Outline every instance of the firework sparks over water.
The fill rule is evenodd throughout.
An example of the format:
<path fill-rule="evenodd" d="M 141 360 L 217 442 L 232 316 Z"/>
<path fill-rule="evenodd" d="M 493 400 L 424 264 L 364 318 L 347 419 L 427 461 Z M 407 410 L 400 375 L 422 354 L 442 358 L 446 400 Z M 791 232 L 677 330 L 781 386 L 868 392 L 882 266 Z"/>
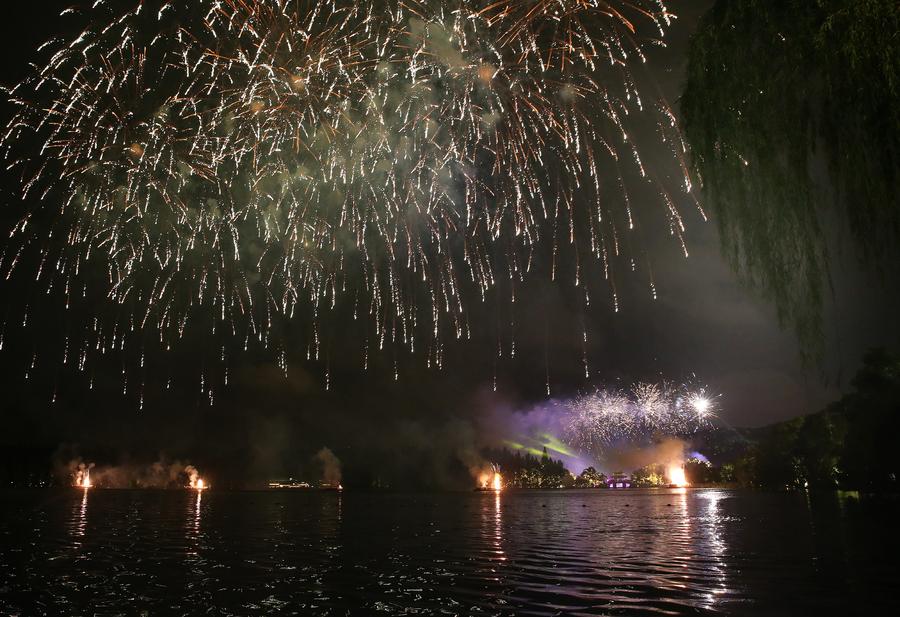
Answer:
<path fill-rule="evenodd" d="M 613 389 L 600 389 L 565 403 L 567 423 L 565 429 L 566 439 L 576 447 L 587 453 L 599 455 L 608 449 L 624 443 L 638 443 L 660 436 L 688 436 L 709 425 L 715 414 L 715 397 L 710 396 L 704 388 L 689 384 L 676 385 L 668 382 L 654 383 L 640 382 L 628 391 Z"/>
<path fill-rule="evenodd" d="M 129 348 L 142 365 L 149 331 L 167 351 L 197 324 L 247 347 L 252 341 L 273 352 L 286 372 L 286 350 L 275 334 L 278 323 L 298 319 L 306 329 L 306 358 L 322 360 L 327 315 L 365 323 L 359 363 L 367 368 L 370 354 L 391 348 L 421 355 L 430 366 L 442 366 L 445 339 L 471 336 L 466 308 L 502 288 L 512 299 L 536 260 L 549 255 L 549 276 L 583 288 L 585 305 L 601 283 L 617 308 L 615 273 L 636 268 L 626 249 L 636 224 L 625 181 L 625 168 L 653 183 L 630 132 L 634 123 L 653 125 L 683 173 L 682 191 L 692 188 L 673 114 L 664 100 L 644 100 L 632 72 L 649 46 L 659 44 L 673 17 L 660 1 L 606 2 L 599 0 L 404 1 L 232 0 L 129 4 L 99 0 L 83 13 L 86 25 L 76 37 L 49 42 L 41 52 L 50 59 L 8 95 L 17 110 L 2 138 L 9 172 L 19 174 L 27 209 L 0 259 L 0 272 L 9 279 L 27 249 L 39 251 L 36 284 L 62 293 L 67 307 L 89 296 L 87 287 L 99 285 L 111 305 L 82 330 L 66 334 L 63 364 L 74 361 L 83 372 L 93 354 Z M 670 230 L 684 248 L 684 224 L 671 196 L 658 186 Z M 574 253 L 574 268 L 560 267 L 560 252 Z M 213 387 L 201 375 L 201 389 L 213 402 Z M 588 285 L 588 263 L 602 275 Z M 647 417 L 659 403 L 646 393 Z M 131 387 L 123 369 L 123 392 Z M 605 187 L 604 174 L 618 180 Z"/>

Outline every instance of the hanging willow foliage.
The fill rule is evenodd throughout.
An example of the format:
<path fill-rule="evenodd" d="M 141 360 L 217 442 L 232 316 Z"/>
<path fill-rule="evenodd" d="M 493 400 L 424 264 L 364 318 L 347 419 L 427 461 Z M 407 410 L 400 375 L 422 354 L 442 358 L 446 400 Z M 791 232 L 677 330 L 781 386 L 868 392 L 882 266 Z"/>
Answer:
<path fill-rule="evenodd" d="M 687 79 L 682 101 L 685 134 L 691 147 L 693 167 L 702 184 L 706 201 L 716 215 L 726 256 L 744 280 L 774 302 L 781 322 L 795 330 L 808 360 L 822 352 L 822 306 L 830 265 L 824 230 L 836 223 L 848 225 L 865 261 L 880 269 L 898 255 L 891 247 L 900 236 L 900 96 L 900 7 L 895 0 L 719 0 L 704 17 L 691 44 Z"/>

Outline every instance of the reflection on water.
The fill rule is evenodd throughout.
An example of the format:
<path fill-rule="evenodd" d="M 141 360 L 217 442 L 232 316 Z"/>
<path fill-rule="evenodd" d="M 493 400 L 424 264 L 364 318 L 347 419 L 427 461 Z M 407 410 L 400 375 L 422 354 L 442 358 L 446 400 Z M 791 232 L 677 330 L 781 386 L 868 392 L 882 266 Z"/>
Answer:
<path fill-rule="evenodd" d="M 493 526 L 493 540 L 494 552 L 498 561 L 505 561 L 506 557 L 503 551 L 502 525 L 501 510 L 501 496 L 500 491 L 494 491 Z"/>
<path fill-rule="evenodd" d="M 181 614 L 346 614 L 398 613 L 493 614 L 847 614 L 859 611 L 858 597 L 873 614 L 893 613 L 898 541 L 892 531 L 896 503 L 868 501 L 852 494 L 813 496 L 705 490 L 613 491 L 516 491 L 444 494 L 368 494 L 308 492 L 109 491 L 104 490 L 0 493 L 0 614 L 176 613 Z"/>
<path fill-rule="evenodd" d="M 199 554 L 201 531 L 201 511 L 203 496 L 203 490 L 197 490 L 194 498 L 189 503 L 187 519 L 188 523 L 186 537 L 186 547 L 189 560 L 195 560 L 199 558 Z"/>
<path fill-rule="evenodd" d="M 72 522 L 70 526 L 72 537 L 73 548 L 77 549 L 81 544 L 81 540 L 85 534 L 87 522 L 87 510 L 89 489 L 85 487 L 82 491 L 82 497 L 79 503 L 73 504 L 73 515 L 71 519 Z"/>

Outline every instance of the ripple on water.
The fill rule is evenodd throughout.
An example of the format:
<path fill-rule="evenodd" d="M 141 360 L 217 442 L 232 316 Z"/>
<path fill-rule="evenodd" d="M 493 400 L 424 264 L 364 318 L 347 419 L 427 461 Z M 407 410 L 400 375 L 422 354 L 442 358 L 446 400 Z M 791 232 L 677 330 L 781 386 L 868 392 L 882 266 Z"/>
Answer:
<path fill-rule="evenodd" d="M 444 614 L 574 615 L 579 614 L 781 614 L 854 612 L 853 594 L 861 594 L 870 610 L 896 608 L 889 587 L 897 574 L 895 534 L 884 534 L 897 510 L 895 503 L 869 505 L 858 501 L 836 505 L 833 495 L 811 500 L 798 496 L 706 490 L 670 491 L 508 491 L 503 493 L 373 494 L 302 492 L 74 491 L 2 492 L 4 508 L 0 521 L 0 614 L 160 613 L 244 615 L 301 614 Z"/>

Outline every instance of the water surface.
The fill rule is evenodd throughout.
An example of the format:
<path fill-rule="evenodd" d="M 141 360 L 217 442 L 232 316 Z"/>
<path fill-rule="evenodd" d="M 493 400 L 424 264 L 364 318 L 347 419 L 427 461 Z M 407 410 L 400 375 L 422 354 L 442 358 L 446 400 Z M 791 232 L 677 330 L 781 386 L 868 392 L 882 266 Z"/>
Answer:
<path fill-rule="evenodd" d="M 232 615 L 302 614 L 591 615 L 705 615 L 890 614 L 899 606 L 893 596 L 898 574 L 895 502 L 840 495 L 770 494 L 707 489 L 665 490 L 508 491 L 501 493 L 404 494 L 294 491 L 246 492 L 59 490 L 0 492 L 0 615 L 189 614 Z"/>

